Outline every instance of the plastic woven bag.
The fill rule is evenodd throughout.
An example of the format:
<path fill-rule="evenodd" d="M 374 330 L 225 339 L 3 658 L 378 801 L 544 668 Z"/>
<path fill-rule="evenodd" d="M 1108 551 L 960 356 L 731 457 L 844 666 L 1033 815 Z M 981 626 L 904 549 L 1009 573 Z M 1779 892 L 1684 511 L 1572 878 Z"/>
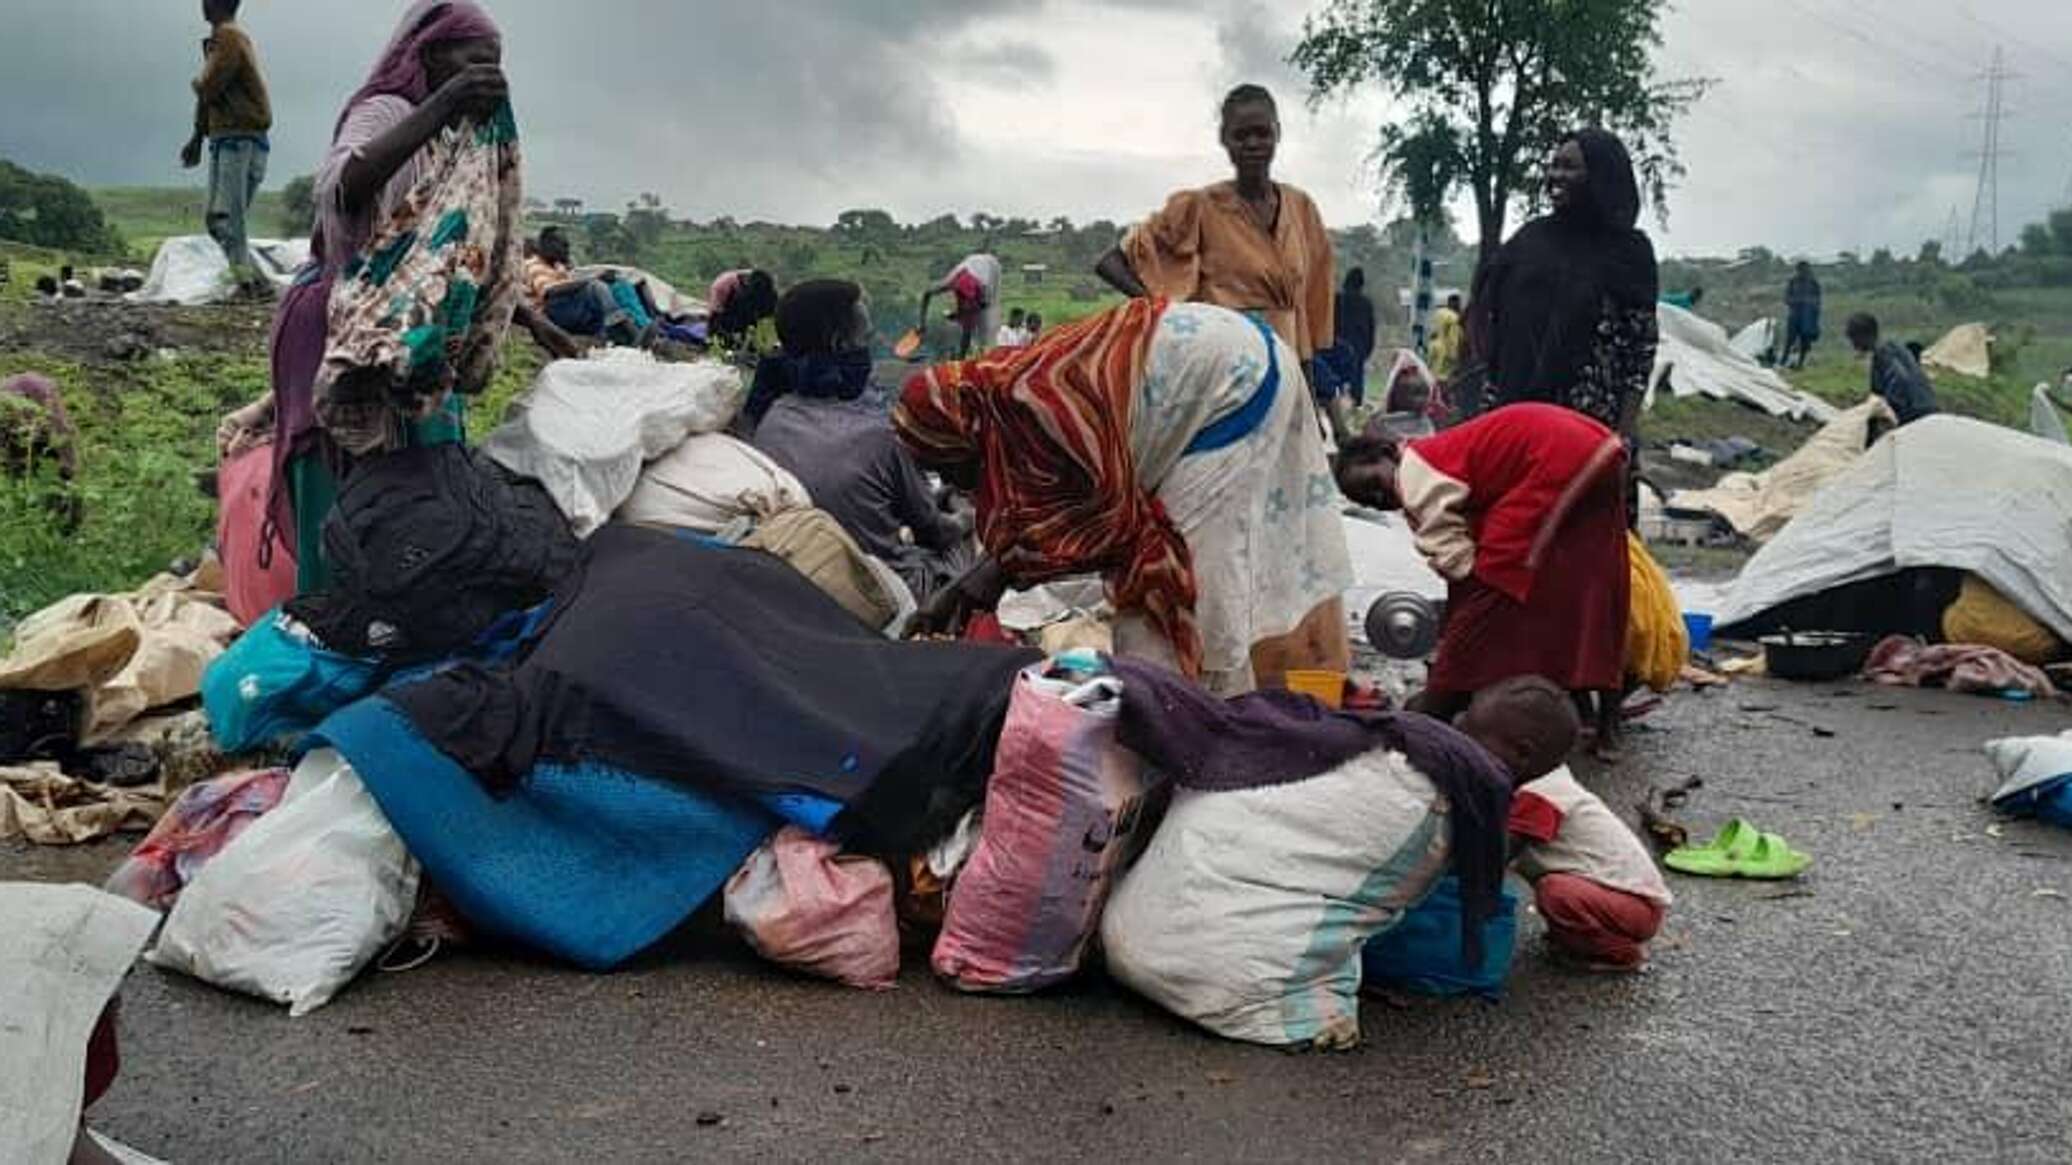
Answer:
<path fill-rule="evenodd" d="M 951 890 L 943 928 L 932 953 L 935 972 L 965 991 L 1032 992 L 1076 975 L 1140 817 L 1146 790 L 1141 761 L 1115 741 L 1123 685 L 1111 676 L 1080 684 L 1046 678 L 1041 665 L 1020 674 L 1002 731 L 984 808 L 979 844 Z"/>
<path fill-rule="evenodd" d="M 728 882 L 724 894 L 724 914 L 760 955 L 781 965 L 859 988 L 887 990 L 895 984 L 899 968 L 899 941 L 891 871 L 870 857 L 841 854 L 838 845 L 788 825 L 749 858 Z"/>

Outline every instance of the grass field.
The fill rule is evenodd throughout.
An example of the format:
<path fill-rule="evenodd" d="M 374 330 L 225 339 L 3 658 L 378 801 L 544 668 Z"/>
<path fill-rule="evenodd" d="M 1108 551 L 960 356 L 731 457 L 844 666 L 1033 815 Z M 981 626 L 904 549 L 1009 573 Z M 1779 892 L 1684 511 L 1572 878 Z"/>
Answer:
<path fill-rule="evenodd" d="M 134 310 L 90 307 L 47 308 L 26 302 L 35 276 L 65 263 L 147 265 L 159 239 L 199 231 L 202 193 L 197 190 L 102 190 L 94 195 L 131 247 L 129 256 L 76 256 L 0 242 L 13 279 L 0 293 L 0 377 L 36 370 L 56 379 L 79 431 L 83 525 L 68 538 L 49 519 L 54 480 L 0 481 L 0 620 L 12 619 L 75 591 L 124 588 L 203 548 L 212 534 L 213 503 L 194 486 L 194 473 L 214 463 L 212 435 L 219 416 L 266 388 L 264 308 L 207 308 L 150 315 L 157 355 L 122 362 L 102 354 L 105 341 L 140 318 Z M 1900 338 L 1931 342 L 1954 324 L 1983 319 L 2004 338 L 2001 366 L 1987 381 L 1939 376 L 1939 392 L 1950 410 L 2019 426 L 2025 422 L 2030 386 L 2072 365 L 2072 288 L 2001 290 L 1948 302 L 1945 288 L 1832 279 L 1825 309 L 1829 334 L 1796 384 L 1839 404 L 1854 403 L 1865 394 L 1866 369 L 1839 337 L 1848 313 L 1871 310 Z M 888 340 L 912 324 L 921 287 L 986 240 L 975 232 L 923 229 L 869 242 L 810 228 L 722 224 L 693 228 L 673 226 L 638 256 L 639 263 L 696 295 L 718 271 L 749 264 L 768 267 L 785 283 L 816 276 L 854 279 L 868 289 L 881 336 Z M 1089 270 L 1106 243 L 1100 230 L 991 239 L 1009 272 L 1005 301 L 1061 323 L 1114 301 Z M 1781 456 L 1809 430 L 1736 405 L 1664 399 L 1644 422 L 1649 441 L 1746 435 Z M 1777 309 L 1782 280 L 1743 278 L 1706 270 L 1707 314 L 1731 328 Z M 472 411 L 471 428 L 485 433 L 536 372 L 540 359 L 528 341 L 510 341 L 504 370 Z M 268 195 L 255 215 L 256 233 L 280 234 L 277 203 Z M 1374 272 L 1391 270 L 1391 258 L 1348 252 Z M 1384 344 L 1401 333 L 1384 303 Z M 1029 263 L 1047 267 L 1039 281 L 1022 274 Z M 930 339 L 948 344 L 948 329 L 938 324 Z M 578 225 L 571 231 L 581 251 L 589 240 Z"/>

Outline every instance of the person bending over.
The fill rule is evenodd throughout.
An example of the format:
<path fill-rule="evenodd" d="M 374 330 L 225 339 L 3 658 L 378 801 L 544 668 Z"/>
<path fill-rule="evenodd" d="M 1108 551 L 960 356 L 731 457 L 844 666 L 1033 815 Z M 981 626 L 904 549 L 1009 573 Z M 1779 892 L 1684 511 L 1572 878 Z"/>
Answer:
<path fill-rule="evenodd" d="M 1558 951 L 1596 970 L 1632 971 L 1647 964 L 1647 944 L 1658 934 L 1673 897 L 1643 842 L 1598 797 L 1582 786 L 1562 763 L 1574 745 L 1580 726 L 1566 693 L 1551 681 L 1533 675 L 1505 681 L 1480 691 L 1457 726 L 1511 768 L 1516 783 L 1509 822 L 1515 865 L 1534 888 L 1536 908 L 1546 923 L 1549 942 Z"/>

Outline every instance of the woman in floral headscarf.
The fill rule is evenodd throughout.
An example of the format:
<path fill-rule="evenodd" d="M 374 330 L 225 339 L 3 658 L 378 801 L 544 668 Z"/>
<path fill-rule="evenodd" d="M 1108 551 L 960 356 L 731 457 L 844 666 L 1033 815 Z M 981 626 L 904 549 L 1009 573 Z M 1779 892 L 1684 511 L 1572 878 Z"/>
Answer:
<path fill-rule="evenodd" d="M 316 177 L 311 260 L 281 300 L 272 335 L 270 396 L 225 418 L 218 440 L 228 450 L 272 437 L 275 469 L 266 535 L 255 541 L 263 557 L 282 545 L 296 552 L 299 592 L 321 590 L 328 581 L 319 534 L 343 473 L 354 460 L 409 445 L 459 440 L 459 408 L 451 392 L 472 393 L 485 388 L 503 332 L 515 318 L 552 346 L 553 334 L 517 296 L 519 181 L 499 28 L 485 10 L 468 0 L 421 0 L 407 12 L 373 69 L 338 117 L 331 147 Z M 371 303 L 383 289 L 411 301 L 400 317 L 377 322 Z"/>

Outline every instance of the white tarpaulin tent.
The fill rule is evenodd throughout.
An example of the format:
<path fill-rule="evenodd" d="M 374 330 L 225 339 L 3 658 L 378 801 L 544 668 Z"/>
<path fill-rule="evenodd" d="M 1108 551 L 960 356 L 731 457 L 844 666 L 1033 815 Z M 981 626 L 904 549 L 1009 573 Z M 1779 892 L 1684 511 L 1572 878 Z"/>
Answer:
<path fill-rule="evenodd" d="M 1922 353 L 1921 362 L 1925 367 L 1943 370 L 1978 379 L 1986 378 L 1991 372 L 1991 347 L 1995 339 L 1983 323 L 1970 323 L 1954 327 L 1931 347 Z"/>
<path fill-rule="evenodd" d="M 1660 338 L 1655 367 L 1649 386 L 1650 402 L 1665 384 L 1673 395 L 1680 397 L 1698 396 L 1735 401 L 1756 407 L 1774 416 L 1827 423 L 1840 413 L 1838 409 L 1816 397 L 1795 390 L 1779 374 L 1738 351 L 1720 326 L 1675 305 L 1662 304 L 1658 306 Z"/>
<path fill-rule="evenodd" d="M 1943 414 L 1927 417 L 1892 433 L 1827 485 L 1806 508 L 1748 563 L 1717 615 L 1722 626 L 1752 618 L 1788 601 L 1913 567 L 1936 566 L 1966 570 L 1981 577 L 2017 606 L 2063 638 L 2072 639 L 2072 449 L 1993 424 Z"/>
<path fill-rule="evenodd" d="M 1765 542 L 1782 530 L 1833 479 L 1865 454 L 1873 421 L 1882 420 L 1888 427 L 1896 423 L 1892 409 L 1881 399 L 1873 397 L 1846 411 L 1827 424 L 1792 455 L 1763 473 L 1728 473 L 1711 489 L 1677 491 L 1668 503 L 1675 508 L 1708 511 L 1720 515 L 1742 536 Z"/>
<path fill-rule="evenodd" d="M 219 244 L 207 236 L 185 236 L 166 239 L 159 248 L 143 287 L 126 297 L 132 302 L 193 306 L 221 302 L 229 298 L 235 289 L 228 263 Z M 249 244 L 256 269 L 277 289 L 287 287 L 295 272 L 310 257 L 308 240 L 251 240 Z"/>

